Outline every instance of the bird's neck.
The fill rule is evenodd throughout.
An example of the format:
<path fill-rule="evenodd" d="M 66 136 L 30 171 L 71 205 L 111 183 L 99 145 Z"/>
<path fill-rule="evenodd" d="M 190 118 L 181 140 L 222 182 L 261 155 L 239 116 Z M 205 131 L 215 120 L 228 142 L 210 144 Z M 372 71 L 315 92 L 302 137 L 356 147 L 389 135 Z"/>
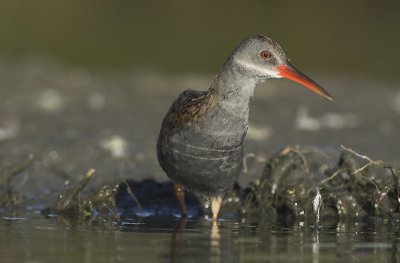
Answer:
<path fill-rule="evenodd" d="M 226 111 L 230 112 L 238 117 L 242 117 L 248 120 L 249 104 L 250 100 L 253 96 L 255 87 L 258 81 L 248 76 L 247 75 L 226 63 L 221 69 L 214 81 L 209 90 L 210 93 L 217 97 L 218 105 Z"/>

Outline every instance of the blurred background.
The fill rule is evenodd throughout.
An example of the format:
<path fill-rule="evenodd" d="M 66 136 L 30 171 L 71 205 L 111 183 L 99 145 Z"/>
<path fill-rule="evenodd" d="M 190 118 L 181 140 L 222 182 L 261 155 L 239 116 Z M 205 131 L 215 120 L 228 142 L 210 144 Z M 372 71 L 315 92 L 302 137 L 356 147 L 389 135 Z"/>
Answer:
<path fill-rule="evenodd" d="M 50 189 L 63 189 L 65 181 L 72 183 L 90 168 L 97 169 L 96 177 L 109 182 L 130 178 L 138 179 L 150 177 L 160 180 L 168 180 L 157 162 L 155 144 L 162 120 L 173 100 L 186 88 L 206 90 L 215 73 L 231 51 L 246 35 L 264 34 L 279 42 L 294 65 L 318 82 L 334 96 L 336 102 L 330 103 L 287 80 L 273 80 L 257 88 L 250 115 L 251 123 L 244 150 L 263 158 L 249 159 L 250 175 L 258 176 L 265 163 L 260 162 L 286 145 L 310 146 L 334 157 L 322 160 L 329 165 L 336 163 L 342 143 L 374 158 L 400 163 L 400 88 L 399 60 L 400 50 L 400 1 L 210 1 L 128 1 L 78 0 L 59 1 L 47 0 L 26 1 L 18 0 L 3 0 L 0 9 L 0 167 L 8 167 L 24 160 L 32 153 L 35 157 L 34 164 L 14 181 L 18 189 L 35 189 L 49 201 L 48 195 L 57 196 Z"/>
<path fill-rule="evenodd" d="M 398 29 L 400 18 L 398 12 L 400 5 L 399 1 L 365 1 L 359 0 L 338 2 L 316 1 L 301 2 L 297 1 L 163 1 L 159 2 L 137 1 L 78 0 L 62 1 L 41 0 L 35 1 L 3 0 L 0 11 L 0 55 L 2 59 L 23 59 L 27 57 L 40 55 L 51 58 L 60 63 L 76 66 L 117 70 L 148 67 L 174 73 L 214 73 L 234 46 L 245 36 L 257 34 L 266 34 L 281 43 L 289 57 L 303 67 L 326 74 L 336 73 L 375 76 L 398 80 L 400 36 Z"/>
<path fill-rule="evenodd" d="M 264 34 L 280 43 L 293 64 L 320 84 L 334 96 L 333 104 L 290 81 L 281 79 L 270 80 L 256 88 L 250 111 L 250 125 L 245 143 L 248 171 L 238 178 L 241 187 L 259 177 L 268 159 L 285 146 L 299 147 L 310 165 L 310 175 L 326 178 L 331 175 L 328 169 L 337 166 L 342 144 L 376 160 L 383 160 L 400 166 L 400 1 L 353 0 L 339 1 L 249 0 L 245 1 L 223 0 L 180 0 L 164 1 L 106 0 L 0 0 L 0 233 L 1 262 L 39 262 L 62 256 L 73 262 L 110 261 L 138 258 L 165 260 L 171 253 L 171 261 L 178 260 L 175 255 L 196 260 L 215 253 L 224 262 L 231 258 L 244 261 L 267 260 L 284 262 L 288 257 L 324 262 L 332 258 L 366 259 L 370 262 L 397 262 L 399 252 L 398 221 L 387 220 L 382 213 L 382 223 L 393 227 L 387 230 L 378 227 L 380 220 L 368 220 L 368 224 L 339 224 L 321 228 L 309 227 L 310 221 L 291 227 L 289 222 L 259 228 L 251 222 L 225 220 L 220 233 L 211 231 L 208 222 L 188 222 L 189 235 L 171 225 L 157 220 L 150 224 L 134 221 L 122 222 L 101 228 L 102 223 L 79 222 L 79 227 L 49 213 L 50 220 L 39 215 L 43 209 L 54 206 L 63 194 L 72 189 L 89 169 L 97 170 L 83 193 L 102 198 L 93 189 L 106 185 L 114 186 L 123 181 L 150 178 L 160 181 L 169 180 L 157 162 L 156 143 L 161 123 L 173 100 L 185 89 L 206 90 L 220 66 L 235 46 L 246 36 Z M 366 197 L 370 209 L 375 192 L 368 196 L 371 185 L 360 179 L 353 191 L 366 189 L 364 195 L 351 195 L 342 200 L 340 186 L 332 196 L 346 219 L 346 210 L 358 215 L 360 204 L 356 196 Z M 7 209 L 6 201 L 13 207 L 25 208 L 40 217 L 39 221 L 25 220 L 30 217 Z M 383 168 L 366 176 L 379 183 L 382 177 L 393 178 Z M 382 186 L 380 202 L 392 188 Z M 354 181 L 344 172 L 339 182 Z M 366 162 L 357 158 L 360 167 Z"/>

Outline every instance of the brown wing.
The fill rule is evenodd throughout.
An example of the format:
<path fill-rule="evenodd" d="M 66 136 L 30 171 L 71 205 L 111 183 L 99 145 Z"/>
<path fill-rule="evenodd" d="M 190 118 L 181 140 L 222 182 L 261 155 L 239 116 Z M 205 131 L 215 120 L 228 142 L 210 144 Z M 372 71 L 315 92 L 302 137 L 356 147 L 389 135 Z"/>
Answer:
<path fill-rule="evenodd" d="M 163 129 L 166 128 L 171 129 L 173 128 L 186 126 L 187 123 L 192 122 L 199 122 L 212 108 L 216 102 L 215 96 L 211 93 L 207 91 L 186 90 L 180 94 L 180 96 L 174 102 L 170 108 L 163 122 Z"/>

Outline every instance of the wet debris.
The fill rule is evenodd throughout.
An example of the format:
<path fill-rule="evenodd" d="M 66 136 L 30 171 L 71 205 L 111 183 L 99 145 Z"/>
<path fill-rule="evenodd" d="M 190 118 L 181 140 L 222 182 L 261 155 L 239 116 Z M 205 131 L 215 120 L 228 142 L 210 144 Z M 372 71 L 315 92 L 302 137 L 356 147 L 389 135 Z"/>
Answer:
<path fill-rule="evenodd" d="M 291 224 L 298 222 L 302 225 L 313 225 L 318 227 L 326 223 L 335 223 L 346 221 L 357 221 L 381 218 L 398 221 L 400 213 L 400 171 L 395 167 L 382 161 L 376 161 L 349 148 L 342 146 L 342 152 L 337 163 L 333 165 L 328 165 L 327 157 L 317 150 L 311 149 L 302 149 L 298 147 L 286 147 L 270 158 L 266 163 L 265 168 L 260 177 L 245 188 L 235 184 L 232 190 L 225 196 L 222 213 L 225 218 L 238 218 L 268 222 Z M 93 176 L 95 170 L 90 170 L 75 187 L 66 190 L 65 194 L 61 195 L 55 210 L 58 215 L 67 215 L 73 218 L 94 220 L 98 218 L 108 218 L 112 221 L 125 222 L 142 218 L 165 216 L 179 218 L 180 214 L 179 206 L 174 194 L 171 182 L 159 182 L 149 179 L 141 181 L 130 180 L 120 182 L 117 186 L 106 185 L 94 191 L 85 198 L 81 198 L 81 193 Z M 190 218 L 197 218 L 207 213 L 209 207 L 206 199 L 187 191 L 185 196 Z M 365 162 L 361 166 L 360 159 Z M 246 158 L 256 157 L 251 155 Z"/>
<path fill-rule="evenodd" d="M 263 220 L 278 222 L 282 220 L 286 222 L 304 221 L 317 225 L 324 222 L 352 221 L 367 220 L 382 218 L 398 222 L 400 215 L 400 170 L 390 164 L 380 161 L 374 160 L 367 156 L 359 154 L 352 149 L 342 146 L 342 152 L 336 166 L 329 168 L 324 168 L 313 161 L 313 154 L 307 154 L 298 148 L 285 148 L 272 157 L 267 163 L 260 179 L 250 184 L 245 190 L 241 210 L 243 216 L 259 217 Z M 367 162 L 361 166 L 359 164 L 359 158 Z"/>
<path fill-rule="evenodd" d="M 59 199 L 55 207 L 55 213 L 58 215 L 78 220 L 78 221 L 85 220 L 93 221 L 97 219 L 102 219 L 121 220 L 116 212 L 115 195 L 118 189 L 118 185 L 107 184 L 97 189 L 90 191 L 92 192 L 83 198 L 81 194 L 84 189 L 93 178 L 95 173 L 95 169 L 90 169 L 83 177 L 76 186 L 69 188 L 68 183 L 65 193 L 59 195 Z M 54 209 L 47 208 L 41 212 L 46 215 L 50 215 Z"/>
<path fill-rule="evenodd" d="M 293 220 L 298 217 L 304 217 L 310 187 L 310 174 L 308 164 L 306 158 L 298 149 L 287 147 L 282 150 L 275 155 L 268 161 L 260 178 L 248 186 L 245 190 L 241 209 L 242 215 L 256 215 L 262 220 L 270 220 L 275 221 L 282 217 L 288 220 Z"/>
<path fill-rule="evenodd" d="M 391 164 L 362 155 L 347 147 L 343 146 L 337 163 L 330 163 L 327 156 L 315 149 L 304 149 L 297 147 L 286 147 L 266 161 L 265 167 L 261 175 L 245 188 L 235 184 L 232 190 L 225 196 L 222 213 L 225 218 L 281 223 L 319 226 L 330 223 L 383 219 L 396 223 L 400 223 L 400 170 Z M 94 176 L 95 172 L 92 168 L 74 186 L 70 183 L 66 183 L 64 193 L 60 194 L 54 208 L 43 209 L 42 213 L 49 216 L 55 214 L 60 217 L 80 221 L 121 223 L 146 217 L 180 217 L 179 206 L 174 194 L 171 182 L 159 182 L 149 179 L 141 181 L 132 180 L 106 184 L 98 188 L 86 190 Z M 0 170 L 0 207 L 17 207 L 21 202 L 23 193 L 19 193 L 12 188 L 11 183 L 16 176 L 30 166 L 33 160 L 33 154 L 24 161 Z M 208 213 L 209 209 L 207 200 L 188 191 L 185 196 L 190 218 L 198 218 Z M 258 159 L 255 154 L 246 155 L 244 168 L 247 168 L 246 159 L 251 158 Z"/>
<path fill-rule="evenodd" d="M 17 206 L 21 204 L 23 199 L 21 193 L 15 190 L 12 185 L 12 181 L 14 180 L 16 176 L 24 171 L 30 167 L 34 159 L 34 155 L 30 154 L 26 160 L 22 161 L 0 170 L 0 208 L 13 209 L 17 207 Z"/>
<path fill-rule="evenodd" d="M 180 217 L 180 212 L 178 203 L 173 192 L 172 182 L 168 182 L 160 183 L 150 179 L 144 180 L 139 182 L 132 180 L 128 181 L 124 180 L 117 184 L 107 184 L 97 189 L 91 190 L 89 194 L 84 195 L 83 191 L 94 177 L 95 171 L 91 168 L 76 185 L 71 187 L 70 184 L 66 184 L 65 192 L 59 195 L 59 199 L 54 209 L 50 207 L 42 210 L 42 214 L 48 216 L 56 215 L 61 219 L 77 222 L 97 222 L 124 223 L 134 219 L 149 217 Z M 190 192 L 186 192 L 186 199 L 189 217 L 199 217 L 202 213 L 201 203 L 197 197 Z"/>
<path fill-rule="evenodd" d="M 91 169 L 86 173 L 77 186 L 76 186 L 71 189 L 67 189 L 67 193 L 59 195 L 59 200 L 56 206 L 56 211 L 60 213 L 66 212 L 67 211 L 72 210 L 80 205 L 80 194 L 81 192 L 89 182 L 92 178 L 95 172 L 95 170 Z"/>

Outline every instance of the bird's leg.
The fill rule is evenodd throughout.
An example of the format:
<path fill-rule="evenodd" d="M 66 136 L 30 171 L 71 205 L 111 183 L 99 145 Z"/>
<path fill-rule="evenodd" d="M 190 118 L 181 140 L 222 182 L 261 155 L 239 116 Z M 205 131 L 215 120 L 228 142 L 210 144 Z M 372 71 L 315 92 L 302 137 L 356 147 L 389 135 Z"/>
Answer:
<path fill-rule="evenodd" d="M 185 217 L 187 216 L 187 209 L 185 203 L 185 198 L 184 189 L 182 185 L 176 182 L 173 182 L 173 187 L 175 195 L 178 200 L 182 216 Z"/>
<path fill-rule="evenodd" d="M 214 197 L 210 197 L 211 208 L 212 212 L 212 224 L 215 225 L 217 224 L 217 220 L 219 211 L 222 203 L 222 197 L 220 196 L 216 196 Z"/>

